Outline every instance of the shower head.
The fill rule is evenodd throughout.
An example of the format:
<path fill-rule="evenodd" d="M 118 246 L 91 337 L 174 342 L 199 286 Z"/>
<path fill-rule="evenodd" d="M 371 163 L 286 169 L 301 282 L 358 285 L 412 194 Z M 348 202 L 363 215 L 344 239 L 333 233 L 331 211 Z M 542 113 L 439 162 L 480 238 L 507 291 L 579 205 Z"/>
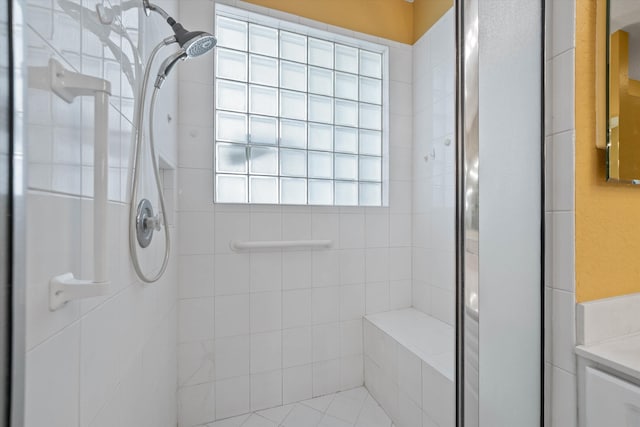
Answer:
<path fill-rule="evenodd" d="M 149 2 L 149 0 L 143 0 L 143 8 L 148 16 L 152 10 L 161 15 L 171 27 L 175 35 L 176 41 L 188 56 L 190 58 L 199 56 L 209 51 L 216 45 L 217 41 L 213 35 L 202 31 L 188 31 L 165 11 L 158 6 Z"/>
<path fill-rule="evenodd" d="M 180 50 L 166 59 L 160 67 L 155 84 L 155 87 L 159 89 L 169 73 L 178 61 L 203 55 L 213 49 L 217 43 L 217 39 L 212 34 L 202 31 L 188 31 L 163 9 L 147 0 L 142 0 L 144 10 L 147 15 L 152 11 L 161 15 L 171 27 L 174 33 L 175 42 L 177 42 L 181 48 Z"/>
<path fill-rule="evenodd" d="M 188 33 L 193 36 L 189 38 L 187 42 L 182 46 L 189 58 L 194 58 L 202 55 L 214 48 L 217 43 L 217 39 L 212 35 L 208 33 L 199 31 Z"/>
<path fill-rule="evenodd" d="M 216 38 L 212 35 L 203 31 L 188 31 L 184 29 L 181 24 L 175 23 L 172 27 L 176 36 L 176 40 L 186 53 L 188 58 L 194 58 L 202 55 L 214 48 L 217 42 Z"/>
<path fill-rule="evenodd" d="M 174 66 L 180 61 L 189 58 L 194 58 L 205 54 L 214 48 L 217 41 L 215 37 L 208 33 L 199 31 L 189 32 L 185 31 L 179 35 L 175 35 L 181 47 L 179 51 L 165 59 L 161 65 L 155 83 L 155 87 L 159 89 Z"/>

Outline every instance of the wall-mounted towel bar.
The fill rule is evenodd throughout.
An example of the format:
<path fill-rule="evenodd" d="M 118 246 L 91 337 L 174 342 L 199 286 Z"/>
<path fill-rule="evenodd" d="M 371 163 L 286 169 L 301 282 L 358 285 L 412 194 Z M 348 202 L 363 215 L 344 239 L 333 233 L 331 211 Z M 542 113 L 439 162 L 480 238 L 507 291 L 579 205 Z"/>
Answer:
<path fill-rule="evenodd" d="M 310 248 L 308 249 L 319 248 L 328 248 L 333 244 L 333 240 L 293 240 L 271 241 L 241 241 L 231 240 L 230 245 L 231 249 L 235 251 L 256 250 L 283 249 Z"/>

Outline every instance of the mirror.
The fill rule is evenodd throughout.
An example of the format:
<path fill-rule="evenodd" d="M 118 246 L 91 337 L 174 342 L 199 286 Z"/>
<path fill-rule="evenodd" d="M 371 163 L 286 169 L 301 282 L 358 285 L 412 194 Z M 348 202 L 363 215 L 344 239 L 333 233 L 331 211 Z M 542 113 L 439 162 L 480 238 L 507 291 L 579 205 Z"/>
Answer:
<path fill-rule="evenodd" d="M 608 37 L 607 52 L 608 63 L 607 74 L 607 181 L 640 184 L 640 0 L 609 0 L 607 5 L 608 9 L 607 30 Z"/>

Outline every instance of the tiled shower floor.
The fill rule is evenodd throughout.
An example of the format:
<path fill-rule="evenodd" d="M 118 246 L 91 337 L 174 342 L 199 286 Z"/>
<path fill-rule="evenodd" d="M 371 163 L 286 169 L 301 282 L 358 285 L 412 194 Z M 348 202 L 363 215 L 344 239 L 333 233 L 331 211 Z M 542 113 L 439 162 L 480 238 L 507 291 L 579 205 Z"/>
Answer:
<path fill-rule="evenodd" d="M 280 426 L 287 427 L 392 427 L 392 421 L 364 387 L 350 390 L 316 398 L 293 404 L 260 411 L 207 424 L 206 427 L 276 427 Z"/>

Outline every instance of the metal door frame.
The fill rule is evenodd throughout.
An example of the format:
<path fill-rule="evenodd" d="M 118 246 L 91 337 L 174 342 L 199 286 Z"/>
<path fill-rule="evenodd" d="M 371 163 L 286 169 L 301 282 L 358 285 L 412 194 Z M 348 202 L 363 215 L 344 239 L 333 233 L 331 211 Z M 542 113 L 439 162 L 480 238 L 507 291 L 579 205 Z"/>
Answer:
<path fill-rule="evenodd" d="M 26 76 L 24 64 L 25 53 L 24 34 L 24 16 L 26 12 L 23 0 L 8 0 L 8 48 L 10 70 L 9 74 L 10 84 L 10 119 L 9 123 L 10 149 L 10 240 L 7 244 L 10 258 L 11 314 L 11 352 L 8 356 L 10 360 L 10 382 L 7 386 L 9 401 L 9 418 L 4 425 L 15 427 L 24 427 L 25 372 L 26 352 L 25 341 L 26 335 L 25 312 L 26 272 L 25 255 L 25 234 L 26 213 L 25 209 L 26 187 L 26 148 L 25 127 L 26 101 L 25 90 Z"/>
<path fill-rule="evenodd" d="M 467 377 L 465 373 L 466 350 L 468 345 L 466 330 L 469 326 L 477 328 L 480 317 L 478 312 L 473 315 L 466 296 L 468 279 L 474 279 L 480 288 L 478 270 L 469 269 L 467 254 L 474 254 L 479 258 L 479 249 L 470 240 L 469 235 L 479 241 L 479 229 L 478 225 L 479 207 L 478 199 L 479 189 L 478 170 L 480 166 L 479 151 L 479 71 L 478 5 L 481 0 L 454 0 L 456 33 L 456 255 L 456 358 L 455 362 L 456 427 L 476 427 L 479 422 L 479 414 L 472 420 L 465 416 L 465 397 Z M 541 250 L 540 265 L 541 325 L 540 348 L 540 426 L 544 427 L 545 415 L 545 392 L 550 385 L 545 383 L 545 289 L 545 213 L 546 209 L 545 180 L 546 158 L 545 143 L 546 47 L 546 0 L 541 0 L 541 37 L 540 41 L 541 57 L 541 102 L 540 121 L 542 130 L 540 143 L 541 149 L 541 223 L 540 234 Z M 478 358 L 475 368 L 479 369 Z M 468 194 L 473 195 L 470 201 Z"/>

